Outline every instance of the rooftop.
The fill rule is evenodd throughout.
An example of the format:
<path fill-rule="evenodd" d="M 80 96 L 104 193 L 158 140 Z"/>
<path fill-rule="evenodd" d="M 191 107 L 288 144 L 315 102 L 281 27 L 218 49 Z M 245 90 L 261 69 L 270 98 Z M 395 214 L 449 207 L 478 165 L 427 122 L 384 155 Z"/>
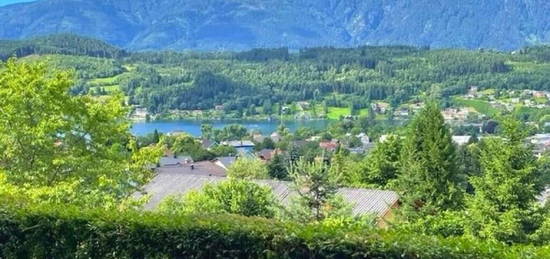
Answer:
<path fill-rule="evenodd" d="M 244 140 L 240 141 L 239 140 L 235 141 L 228 141 L 223 143 L 223 144 L 234 147 L 238 148 L 239 147 L 254 147 L 255 145 L 252 141 Z"/>
<path fill-rule="evenodd" d="M 168 156 L 166 157 L 161 157 L 160 161 L 159 162 L 160 167 L 169 166 L 171 166 L 182 165 L 192 161 L 193 160 L 189 157 L 185 156 L 180 156 L 176 157 L 172 156 Z"/>
<path fill-rule="evenodd" d="M 149 210 L 153 209 L 166 197 L 172 195 L 183 195 L 193 190 L 199 190 L 205 185 L 211 183 L 215 183 L 227 180 L 225 177 L 204 175 L 161 172 L 149 183 L 143 187 L 144 192 L 151 195 L 151 200 L 144 207 Z M 397 194 L 392 191 L 354 188 L 341 188 L 338 192 L 347 202 L 353 205 L 353 211 L 354 215 L 374 214 L 378 216 L 382 216 L 388 212 L 397 202 L 399 198 Z M 291 199 L 297 195 L 291 188 L 291 182 L 271 180 L 255 180 L 256 183 L 265 186 L 269 186 L 272 190 L 275 197 L 284 205 L 288 205 Z M 135 194 L 139 197 L 142 194 Z"/>

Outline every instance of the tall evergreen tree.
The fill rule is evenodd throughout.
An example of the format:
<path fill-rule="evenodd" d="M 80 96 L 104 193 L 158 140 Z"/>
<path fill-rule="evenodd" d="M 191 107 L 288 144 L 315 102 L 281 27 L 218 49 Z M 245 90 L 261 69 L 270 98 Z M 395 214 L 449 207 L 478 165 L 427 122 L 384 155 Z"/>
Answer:
<path fill-rule="evenodd" d="M 155 129 L 153 133 L 152 140 L 152 142 L 156 144 L 157 143 L 159 143 L 160 139 L 160 135 L 157 129 Z"/>
<path fill-rule="evenodd" d="M 466 199 L 468 221 L 466 225 L 466 232 L 471 235 L 482 238 L 510 242 L 519 242 L 526 241 L 527 236 L 537 225 L 532 216 L 536 207 L 536 195 L 540 192 L 537 190 L 538 170 L 537 161 L 530 148 L 522 142 L 526 135 L 524 131 L 520 129 L 520 122 L 507 118 L 501 124 L 502 138 L 494 138 L 486 139 L 481 151 L 480 160 L 482 172 L 480 176 L 470 177 L 470 181 L 476 193 Z"/>
<path fill-rule="evenodd" d="M 410 126 L 403 150 L 400 165 L 400 175 L 398 181 L 398 187 L 402 193 L 402 199 L 407 207 L 427 212 L 455 208 L 461 204 L 462 198 L 462 193 L 459 187 L 459 180 L 457 167 L 455 163 L 455 147 L 452 142 L 451 134 L 445 123 L 439 107 L 435 102 L 428 102 L 423 110 L 415 117 Z"/>

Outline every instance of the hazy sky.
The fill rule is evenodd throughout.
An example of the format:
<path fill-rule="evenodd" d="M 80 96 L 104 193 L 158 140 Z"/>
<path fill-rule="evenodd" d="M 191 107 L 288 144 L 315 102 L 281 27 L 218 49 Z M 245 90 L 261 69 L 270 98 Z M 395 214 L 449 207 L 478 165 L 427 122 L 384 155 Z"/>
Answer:
<path fill-rule="evenodd" d="M 0 0 L 0 6 L 8 5 L 10 4 L 24 2 L 36 1 L 34 0 Z"/>

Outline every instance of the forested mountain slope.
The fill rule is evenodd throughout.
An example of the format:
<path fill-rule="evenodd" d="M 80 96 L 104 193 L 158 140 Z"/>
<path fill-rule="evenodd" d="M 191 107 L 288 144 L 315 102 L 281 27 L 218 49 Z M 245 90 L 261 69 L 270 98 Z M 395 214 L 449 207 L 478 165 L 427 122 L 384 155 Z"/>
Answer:
<path fill-rule="evenodd" d="M 63 69 L 74 69 L 79 79 L 72 92 L 102 95 L 120 89 L 128 98 L 128 103 L 146 108 L 153 113 L 165 113 L 171 110 L 206 110 L 223 106 L 226 112 L 235 111 L 252 114 L 260 110 L 266 115 L 275 114 L 283 106 L 306 100 L 331 107 L 350 107 L 357 111 L 370 107 L 372 102 L 384 101 L 396 109 L 403 103 L 414 101 L 427 93 L 435 93 L 443 98 L 464 94 L 473 86 L 483 89 L 517 90 L 525 89 L 550 91 L 550 47 L 541 46 L 524 48 L 514 53 L 480 50 L 473 51 L 452 49 L 440 50 L 403 46 L 366 46 L 354 48 L 305 48 L 294 54 L 286 48 L 266 49 L 257 49 L 241 52 L 128 52 L 100 41 L 67 34 L 25 40 L 0 41 L 0 58 L 5 59 L 11 56 L 18 56 L 24 60 L 39 59 Z"/>
<path fill-rule="evenodd" d="M 238 0 L 42 0 L 35 2 L 0 7 L 0 38 L 16 39 L 53 33 L 70 32 L 101 39 L 118 46 L 133 49 L 243 49 L 255 47 L 274 47 L 287 46 L 291 48 L 318 46 L 350 46 L 370 44 L 384 45 L 397 44 L 437 47 L 492 48 L 507 50 L 514 49 L 533 43 L 550 42 L 550 2 L 543 0 L 467 0 L 461 1 L 445 0 Z"/>

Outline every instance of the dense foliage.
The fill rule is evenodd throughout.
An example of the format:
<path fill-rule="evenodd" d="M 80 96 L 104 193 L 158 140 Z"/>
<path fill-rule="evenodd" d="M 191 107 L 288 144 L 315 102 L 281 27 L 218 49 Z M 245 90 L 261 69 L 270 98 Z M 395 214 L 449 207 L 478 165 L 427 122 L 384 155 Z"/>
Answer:
<path fill-rule="evenodd" d="M 460 238 L 442 238 L 409 233 L 363 230 L 345 226 L 335 227 L 327 224 L 307 225 L 285 224 L 265 219 L 226 215 L 214 216 L 201 215 L 167 216 L 129 211 L 122 213 L 103 210 L 84 210 L 75 207 L 39 206 L 30 206 L 21 207 L 11 203 L 2 203 L 0 210 L 0 255 L 7 258 L 70 258 L 81 257 L 104 258 L 190 258 L 238 257 L 315 258 L 339 257 L 404 258 L 548 258 L 550 251 L 548 247 L 515 246 L 506 246 L 498 243 Z"/>
<path fill-rule="evenodd" d="M 272 218 L 275 214 L 278 205 L 269 187 L 262 187 L 255 183 L 244 180 L 233 179 L 216 184 L 205 185 L 201 191 L 193 191 L 180 198 L 176 197 L 171 197 L 163 201 L 159 206 L 158 211 L 165 214 L 175 215 L 190 214 L 234 214 L 246 216 L 255 216 L 268 218 Z"/>
<path fill-rule="evenodd" d="M 129 124 L 126 119 L 127 111 L 124 107 L 120 96 L 100 99 L 95 99 L 89 96 L 71 96 L 69 90 L 73 82 L 69 73 L 50 70 L 42 64 L 32 63 L 22 63 L 12 59 L 0 68 L 0 154 L 0 192 L 12 190 L 19 195 L 56 203 L 76 203 L 86 206 L 98 206 L 115 207 L 118 200 L 127 198 L 128 194 L 134 191 L 137 185 L 145 183 L 151 175 L 148 165 L 156 163 L 160 155 L 160 150 L 156 145 L 139 149 L 136 142 L 129 132 Z"/>
<path fill-rule="evenodd" d="M 390 104 L 390 111 L 397 109 L 403 102 L 419 100 L 424 92 L 435 92 L 445 100 L 452 95 L 463 94 L 473 85 L 481 89 L 519 89 L 550 90 L 550 85 L 546 79 L 550 73 L 550 68 L 545 57 L 550 53 L 548 47 L 529 47 L 513 54 L 493 51 L 441 50 L 401 46 L 367 46 L 347 49 L 327 48 L 314 48 L 302 49 L 296 53 L 284 48 L 276 49 L 255 49 L 240 53 L 148 52 L 128 53 L 100 42 L 71 35 L 58 35 L 23 41 L 5 41 L 0 44 L 0 58 L 4 59 L 13 55 L 35 59 L 31 54 L 40 54 L 42 58 L 57 67 L 76 69 L 79 79 L 73 93 L 90 93 L 94 95 L 104 95 L 120 90 L 128 97 L 128 103 L 147 108 L 149 112 L 162 114 L 167 117 L 174 116 L 173 110 L 199 110 L 207 111 L 222 110 L 215 116 L 236 117 L 283 115 L 288 111 L 300 115 L 300 108 L 293 105 L 299 101 L 309 101 L 312 116 L 325 114 L 329 107 L 350 108 L 350 115 L 366 115 L 360 110 L 369 109 L 374 101 L 384 101 Z M 24 51 L 26 45 L 37 46 Z M 207 119 L 211 114 L 203 114 Z"/>

